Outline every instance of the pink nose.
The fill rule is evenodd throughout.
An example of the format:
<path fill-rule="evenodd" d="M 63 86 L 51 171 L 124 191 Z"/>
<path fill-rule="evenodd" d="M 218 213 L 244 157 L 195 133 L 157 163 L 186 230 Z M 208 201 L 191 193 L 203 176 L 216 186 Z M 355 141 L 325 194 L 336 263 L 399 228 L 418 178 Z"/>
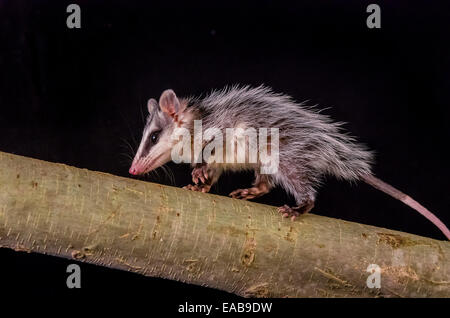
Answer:
<path fill-rule="evenodd" d="M 137 175 L 138 173 L 137 169 L 134 167 L 130 167 L 129 172 L 129 173 L 133 175 Z"/>

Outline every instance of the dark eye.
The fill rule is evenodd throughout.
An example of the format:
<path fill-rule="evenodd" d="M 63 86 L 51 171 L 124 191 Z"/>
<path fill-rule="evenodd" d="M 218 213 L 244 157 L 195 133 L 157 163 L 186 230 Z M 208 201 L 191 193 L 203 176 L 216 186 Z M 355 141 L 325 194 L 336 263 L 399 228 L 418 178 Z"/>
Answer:
<path fill-rule="evenodd" d="M 157 140 L 158 142 L 158 137 L 160 132 L 158 131 L 154 132 L 153 132 L 150 137 L 151 142 L 154 144 L 156 144 Z"/>

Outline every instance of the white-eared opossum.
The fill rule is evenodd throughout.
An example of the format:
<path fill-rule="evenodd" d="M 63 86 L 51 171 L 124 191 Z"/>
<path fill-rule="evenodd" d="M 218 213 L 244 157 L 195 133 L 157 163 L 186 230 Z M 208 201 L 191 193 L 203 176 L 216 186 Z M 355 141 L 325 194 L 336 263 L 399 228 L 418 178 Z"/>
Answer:
<path fill-rule="evenodd" d="M 267 163 L 260 160 L 248 162 L 250 146 L 246 148 L 245 160 L 238 163 L 225 160 L 217 160 L 217 156 L 221 157 L 226 151 L 226 144 L 220 149 L 214 148 L 215 161 L 196 160 L 195 154 L 191 155 L 193 185 L 185 186 L 189 190 L 207 192 L 224 171 L 255 170 L 255 180 L 252 188 L 235 190 L 229 195 L 234 198 L 251 199 L 259 197 L 269 192 L 275 185 L 279 185 L 296 198 L 297 207 L 290 207 L 286 205 L 279 208 L 283 216 L 294 218 L 299 215 L 310 211 L 314 205 L 316 189 L 324 175 L 332 175 L 338 178 L 352 181 L 361 180 L 401 201 L 416 210 L 432 222 L 450 239 L 450 231 L 435 215 L 410 197 L 375 177 L 370 170 L 374 155 L 341 130 L 341 123 L 334 122 L 328 117 L 301 103 L 297 103 L 289 96 L 275 93 L 267 87 L 232 86 L 219 91 L 214 91 L 203 98 L 178 98 L 172 90 L 163 91 L 158 103 L 155 99 L 148 100 L 148 109 L 149 113 L 141 142 L 129 171 L 133 175 L 143 174 L 159 167 L 173 159 L 172 150 L 180 140 L 172 136 L 176 129 L 183 129 L 189 132 L 192 137 L 189 147 L 196 148 L 194 140 L 201 140 L 200 153 L 216 138 L 202 139 L 202 135 L 213 130 L 221 132 L 225 135 L 227 129 L 262 129 L 279 128 L 276 143 L 273 136 L 268 137 L 268 153 L 277 147 L 278 155 L 277 170 L 272 173 L 261 173 L 260 168 Z M 201 121 L 201 129 L 194 129 L 196 121 Z"/>

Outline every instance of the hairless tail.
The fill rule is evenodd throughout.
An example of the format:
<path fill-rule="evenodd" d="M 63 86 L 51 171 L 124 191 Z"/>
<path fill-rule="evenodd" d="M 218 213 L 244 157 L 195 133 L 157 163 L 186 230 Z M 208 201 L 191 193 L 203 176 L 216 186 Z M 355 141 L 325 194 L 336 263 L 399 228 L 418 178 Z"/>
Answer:
<path fill-rule="evenodd" d="M 402 202 L 415 210 L 421 214 L 425 217 L 441 230 L 444 235 L 450 240 L 450 231 L 443 222 L 430 211 L 409 196 L 396 189 L 390 185 L 372 175 L 362 175 L 362 180 L 368 184 Z"/>

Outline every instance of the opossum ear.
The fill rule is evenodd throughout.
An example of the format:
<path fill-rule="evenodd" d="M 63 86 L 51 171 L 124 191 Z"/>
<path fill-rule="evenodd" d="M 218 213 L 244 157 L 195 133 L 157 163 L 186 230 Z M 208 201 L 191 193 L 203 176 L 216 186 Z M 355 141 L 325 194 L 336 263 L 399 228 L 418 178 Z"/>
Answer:
<path fill-rule="evenodd" d="M 159 103 L 161 110 L 176 120 L 178 116 L 177 115 L 182 111 L 180 102 L 173 90 L 169 89 L 163 92 L 160 98 Z"/>
<path fill-rule="evenodd" d="M 149 98 L 147 105 L 148 111 L 150 114 L 154 113 L 157 109 L 158 108 L 158 104 L 156 100 L 152 98 L 150 100 Z"/>

